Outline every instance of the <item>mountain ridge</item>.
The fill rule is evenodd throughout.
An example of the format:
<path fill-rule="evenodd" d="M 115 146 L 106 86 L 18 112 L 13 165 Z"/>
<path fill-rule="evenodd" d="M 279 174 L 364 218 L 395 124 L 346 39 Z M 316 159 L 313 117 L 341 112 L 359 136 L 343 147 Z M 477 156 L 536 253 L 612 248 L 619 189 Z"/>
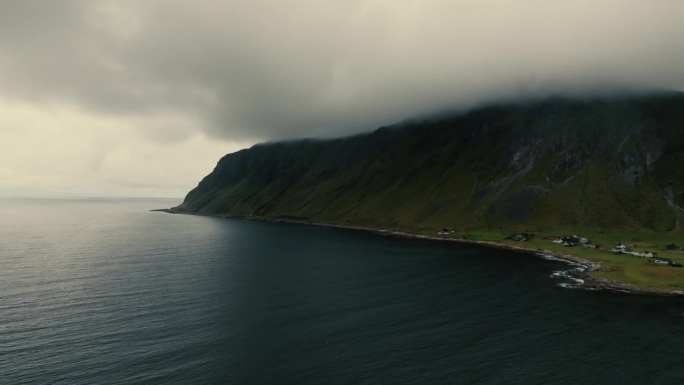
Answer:
<path fill-rule="evenodd" d="M 612 97 L 557 97 L 486 105 L 458 114 L 416 120 L 379 128 L 369 133 L 334 139 L 308 139 L 260 144 L 225 156 L 175 210 L 180 212 L 284 218 L 397 229 L 460 228 L 493 228 L 575 226 L 598 228 L 637 228 L 665 232 L 680 230 L 684 203 L 684 173 L 680 166 L 684 160 L 684 93 L 673 92 L 638 96 Z"/>

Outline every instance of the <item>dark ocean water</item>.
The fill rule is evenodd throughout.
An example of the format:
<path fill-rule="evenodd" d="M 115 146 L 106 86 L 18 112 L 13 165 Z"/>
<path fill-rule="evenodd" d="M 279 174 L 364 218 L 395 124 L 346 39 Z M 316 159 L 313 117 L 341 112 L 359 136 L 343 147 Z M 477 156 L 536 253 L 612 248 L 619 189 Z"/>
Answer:
<path fill-rule="evenodd" d="M 4 200 L 0 204 L 0 384 L 567 384 L 684 384 L 684 304 L 683 300 L 562 289 L 551 273 L 566 266 L 527 254 L 454 244 L 393 238 L 351 230 L 148 212 L 153 208 L 173 206 L 177 201 L 129 200 Z"/>

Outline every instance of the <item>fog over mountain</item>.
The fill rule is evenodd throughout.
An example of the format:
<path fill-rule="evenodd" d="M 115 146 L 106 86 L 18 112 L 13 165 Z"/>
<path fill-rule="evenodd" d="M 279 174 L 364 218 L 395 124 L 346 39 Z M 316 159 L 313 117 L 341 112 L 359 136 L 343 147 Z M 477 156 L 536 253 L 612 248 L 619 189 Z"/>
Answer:
<path fill-rule="evenodd" d="M 404 1 L 171 1 L 34 1 L 0 2 L 0 154 L 0 195 L 42 190 L 69 193 L 69 185 L 80 184 L 92 189 L 92 193 L 178 195 L 206 173 L 221 155 L 259 141 L 306 137 L 333 137 L 364 131 L 405 118 L 446 109 L 461 108 L 495 99 L 552 93 L 578 93 L 622 89 L 661 88 L 684 90 L 684 2 L 663 0 L 547 1 L 408 0 Z"/>

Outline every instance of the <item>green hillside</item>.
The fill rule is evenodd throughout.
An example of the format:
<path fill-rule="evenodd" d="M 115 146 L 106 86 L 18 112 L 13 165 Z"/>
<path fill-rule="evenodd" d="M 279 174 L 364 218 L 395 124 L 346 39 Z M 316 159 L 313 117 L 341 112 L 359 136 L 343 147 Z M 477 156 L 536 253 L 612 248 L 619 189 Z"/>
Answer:
<path fill-rule="evenodd" d="M 209 214 L 224 214 L 296 219 L 397 229 L 419 232 L 445 227 L 467 230 L 472 229 L 578 228 L 647 230 L 663 233 L 679 230 L 684 204 L 684 97 L 681 92 L 647 96 L 575 99 L 557 97 L 540 100 L 485 106 L 456 116 L 419 120 L 404 124 L 380 128 L 371 133 L 332 140 L 304 140 L 261 144 L 223 157 L 210 175 L 188 194 L 178 211 Z"/>

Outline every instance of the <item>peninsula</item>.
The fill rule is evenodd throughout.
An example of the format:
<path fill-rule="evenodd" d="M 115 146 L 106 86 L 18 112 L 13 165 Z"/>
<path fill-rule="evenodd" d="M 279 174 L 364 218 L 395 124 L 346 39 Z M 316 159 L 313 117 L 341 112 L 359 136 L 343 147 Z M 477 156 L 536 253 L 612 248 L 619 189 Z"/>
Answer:
<path fill-rule="evenodd" d="M 459 113 L 416 119 L 355 136 L 325 140 L 308 139 L 262 144 L 224 156 L 213 170 L 186 197 L 183 203 L 168 212 L 207 215 L 223 215 L 358 227 L 406 235 L 450 239 L 537 251 L 542 250 L 600 265 L 589 274 L 596 283 L 602 280 L 645 290 L 675 293 L 684 291 L 683 251 L 684 175 L 684 93 L 666 92 L 655 94 L 590 97 L 558 97 L 490 104 Z M 577 242 L 553 242 L 574 235 L 591 241 L 591 247 Z M 630 252 L 610 252 L 617 245 L 630 248 Z M 515 241 L 511 234 L 535 234 Z"/>

